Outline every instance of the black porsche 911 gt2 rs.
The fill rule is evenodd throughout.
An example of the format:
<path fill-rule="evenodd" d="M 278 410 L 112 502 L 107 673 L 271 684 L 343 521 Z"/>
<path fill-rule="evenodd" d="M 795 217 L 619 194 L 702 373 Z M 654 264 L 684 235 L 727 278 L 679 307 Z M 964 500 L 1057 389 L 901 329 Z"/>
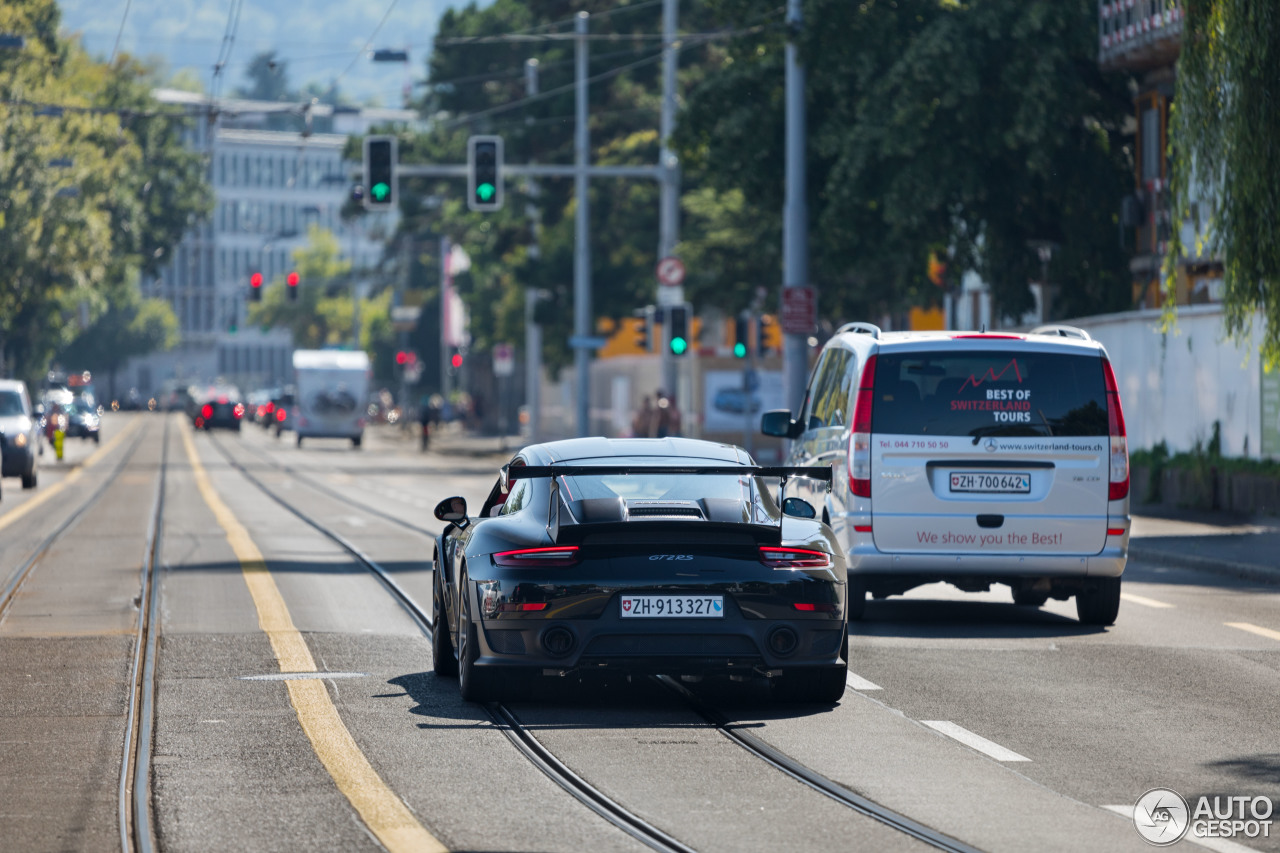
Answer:
<path fill-rule="evenodd" d="M 760 468 L 741 448 L 699 440 L 582 438 L 529 446 L 508 462 L 477 516 L 469 514 L 463 497 L 442 500 L 434 512 L 447 526 L 437 539 L 433 599 L 433 666 L 437 675 L 459 677 L 463 698 L 476 701 L 496 700 L 520 691 L 536 677 L 612 673 L 768 678 L 778 699 L 835 703 L 843 693 L 847 672 L 846 565 L 833 534 L 806 501 L 788 497 L 780 508 L 764 479 L 802 476 L 830 481 L 831 468 Z"/>

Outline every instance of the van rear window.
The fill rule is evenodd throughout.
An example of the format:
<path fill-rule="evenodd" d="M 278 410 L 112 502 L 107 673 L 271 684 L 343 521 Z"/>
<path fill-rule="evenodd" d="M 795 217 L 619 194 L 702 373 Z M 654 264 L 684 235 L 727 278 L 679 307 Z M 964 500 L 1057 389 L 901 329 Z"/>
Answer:
<path fill-rule="evenodd" d="M 1102 361 L 1098 356 L 1042 352 L 1012 352 L 1005 350 L 891 354 L 881 353 L 877 359 L 872 416 L 872 431 L 883 434 L 967 436 L 1107 436 L 1108 422 Z"/>

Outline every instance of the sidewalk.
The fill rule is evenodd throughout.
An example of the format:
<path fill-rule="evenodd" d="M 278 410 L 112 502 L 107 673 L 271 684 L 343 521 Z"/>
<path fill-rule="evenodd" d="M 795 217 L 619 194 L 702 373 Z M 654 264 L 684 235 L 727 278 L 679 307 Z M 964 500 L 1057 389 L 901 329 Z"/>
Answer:
<path fill-rule="evenodd" d="M 1280 584 L 1280 518 L 1266 517 L 1243 519 L 1224 514 L 1171 509 L 1153 505 L 1134 505 L 1131 510 L 1132 520 L 1129 553 L 1130 559 L 1217 573 L 1263 583 Z"/>

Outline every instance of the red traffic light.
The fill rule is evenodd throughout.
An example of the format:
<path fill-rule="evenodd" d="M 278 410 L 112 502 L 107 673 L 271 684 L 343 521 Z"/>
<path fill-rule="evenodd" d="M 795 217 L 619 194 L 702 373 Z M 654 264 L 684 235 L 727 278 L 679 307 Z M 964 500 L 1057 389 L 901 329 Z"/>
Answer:
<path fill-rule="evenodd" d="M 408 361 L 408 354 L 404 351 L 397 351 L 395 358 L 397 365 L 404 366 Z"/>
<path fill-rule="evenodd" d="M 451 362 L 452 367 L 456 369 L 461 367 L 463 363 L 463 357 L 460 353 L 456 353 L 452 355 Z"/>
<path fill-rule="evenodd" d="M 296 271 L 292 271 L 287 274 L 286 281 L 289 287 L 295 287 L 298 285 L 300 280 L 299 275 Z"/>
<path fill-rule="evenodd" d="M 260 288 L 263 283 L 263 275 L 259 272 L 253 272 L 250 277 L 250 285 L 254 288 Z"/>

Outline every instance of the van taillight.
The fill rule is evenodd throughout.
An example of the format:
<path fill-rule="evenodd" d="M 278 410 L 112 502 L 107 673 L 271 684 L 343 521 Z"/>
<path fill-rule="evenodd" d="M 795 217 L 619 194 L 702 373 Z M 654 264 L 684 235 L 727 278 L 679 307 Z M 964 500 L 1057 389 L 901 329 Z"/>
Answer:
<path fill-rule="evenodd" d="M 870 355 L 863 369 L 854 407 L 852 429 L 848 451 L 848 468 L 850 488 L 853 495 L 863 497 L 871 497 L 871 422 L 876 362 L 877 355 Z"/>
<path fill-rule="evenodd" d="M 1130 483 L 1126 429 L 1117 384 L 1113 370 L 1108 360 L 1103 359 L 1104 378 L 1107 404 L 1110 444 L 1110 463 L 1109 500 L 1119 500 L 1128 496 Z"/>

